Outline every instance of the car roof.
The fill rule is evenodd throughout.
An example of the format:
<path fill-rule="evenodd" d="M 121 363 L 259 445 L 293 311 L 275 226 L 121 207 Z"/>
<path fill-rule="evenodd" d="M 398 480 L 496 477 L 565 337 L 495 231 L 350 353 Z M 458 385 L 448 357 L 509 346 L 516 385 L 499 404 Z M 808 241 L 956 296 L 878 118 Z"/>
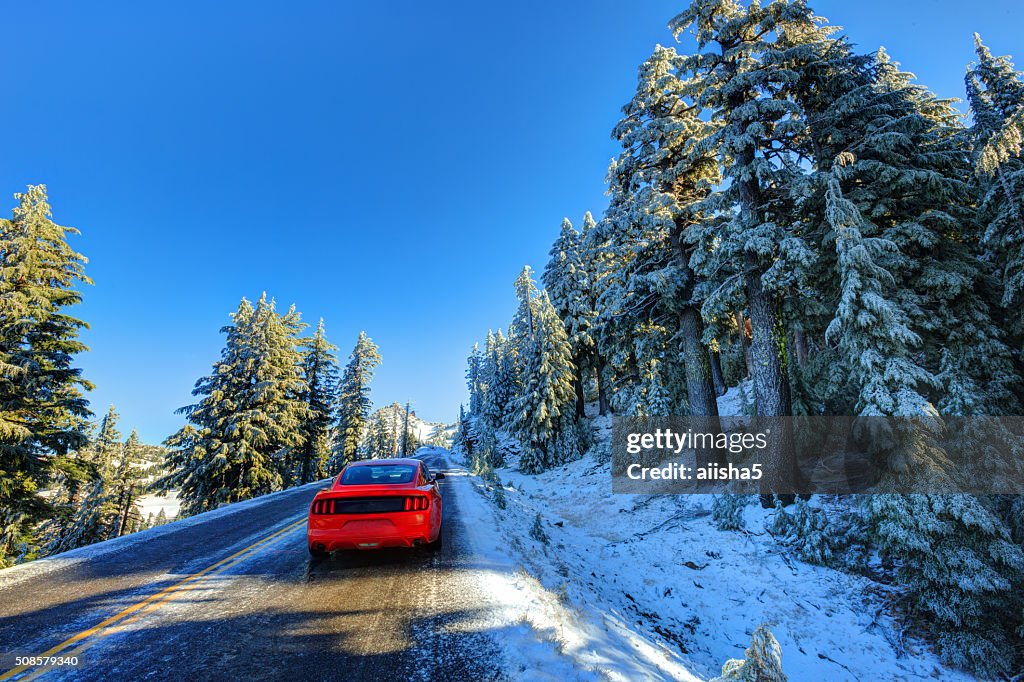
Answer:
<path fill-rule="evenodd" d="M 421 460 L 408 458 L 390 458 L 388 459 L 382 459 L 362 460 L 350 462 L 347 466 L 351 467 L 377 465 L 418 465 L 422 463 Z"/>

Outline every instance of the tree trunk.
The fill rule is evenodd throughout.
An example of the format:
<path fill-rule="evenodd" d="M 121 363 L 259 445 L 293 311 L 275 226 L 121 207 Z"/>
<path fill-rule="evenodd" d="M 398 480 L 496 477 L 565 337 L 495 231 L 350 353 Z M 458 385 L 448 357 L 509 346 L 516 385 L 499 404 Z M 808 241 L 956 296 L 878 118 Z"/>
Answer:
<path fill-rule="evenodd" d="M 760 270 L 751 256 L 747 261 L 746 288 L 752 331 L 751 355 L 752 363 L 751 369 L 758 417 L 787 417 L 793 415 L 785 351 L 786 337 L 779 299 L 763 289 Z M 764 480 L 767 492 L 790 492 L 796 483 L 792 428 L 788 420 L 772 420 L 767 438 L 767 455 L 770 459 L 764 462 L 766 471 Z"/>
<path fill-rule="evenodd" d="M 802 368 L 806 366 L 808 357 L 808 352 L 806 336 L 803 330 L 798 328 L 793 331 L 794 349 L 798 366 Z"/>
<path fill-rule="evenodd" d="M 596 360 L 596 373 L 598 390 L 599 408 L 599 414 L 604 415 L 609 414 L 609 404 L 606 389 L 606 384 L 604 375 L 605 363 L 603 356 L 599 352 L 595 354 Z"/>
<path fill-rule="evenodd" d="M 576 420 L 578 421 L 584 418 L 585 414 L 584 375 L 584 373 L 581 367 L 582 362 L 578 362 L 575 377 L 575 391 L 576 397 L 575 412 Z"/>
<path fill-rule="evenodd" d="M 750 349 L 750 338 L 747 332 L 747 322 L 742 311 L 738 310 L 735 313 L 735 317 L 738 328 L 742 352 L 747 376 L 751 376 L 751 369 L 752 361 Z"/>
<path fill-rule="evenodd" d="M 717 394 L 708 348 L 703 343 L 704 326 L 699 307 L 693 303 L 693 289 L 696 277 L 690 266 L 690 254 L 683 239 L 683 233 L 688 226 L 676 222 L 670 236 L 674 249 L 676 262 L 681 272 L 685 304 L 679 314 L 679 325 L 687 390 L 691 416 L 709 418 L 698 425 L 694 424 L 694 430 L 709 433 L 719 433 L 721 428 L 718 416 Z M 721 461 L 719 453 L 713 449 L 705 452 L 697 452 L 697 463 Z"/>
<path fill-rule="evenodd" d="M 725 394 L 727 390 L 721 363 L 721 357 L 719 352 L 709 349 L 711 369 L 716 395 L 721 396 Z"/>
<path fill-rule="evenodd" d="M 680 331 L 685 370 L 686 381 L 691 415 L 718 417 L 716 394 L 708 350 L 701 341 L 703 326 L 699 311 L 692 306 L 684 309 L 679 316 Z"/>
<path fill-rule="evenodd" d="M 680 330 L 687 390 L 691 416 L 697 417 L 692 426 L 694 432 L 718 434 L 721 430 L 716 394 L 708 351 L 701 341 L 703 325 L 699 310 L 689 305 L 680 312 Z M 712 463 L 725 464 L 724 453 L 714 448 L 700 448 L 695 452 L 696 464 L 701 465 Z"/>

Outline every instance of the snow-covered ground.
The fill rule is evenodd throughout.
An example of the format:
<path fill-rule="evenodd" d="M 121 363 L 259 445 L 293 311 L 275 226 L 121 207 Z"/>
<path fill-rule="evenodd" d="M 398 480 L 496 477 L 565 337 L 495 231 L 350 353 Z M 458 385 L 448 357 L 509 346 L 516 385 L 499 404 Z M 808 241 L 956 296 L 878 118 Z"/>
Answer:
<path fill-rule="evenodd" d="M 646 634 L 629 626 L 628 619 L 616 614 L 598 614 L 574 605 L 564 583 L 547 581 L 532 563 L 523 561 L 524 540 L 515 533 L 507 533 L 502 514 L 491 502 L 481 480 L 460 467 L 446 472 L 448 484 L 454 486 L 466 533 L 477 566 L 472 575 L 473 590 L 487 602 L 483 605 L 488 616 L 480 626 L 502 631 L 498 642 L 505 650 L 509 673 L 516 679 L 535 681 L 603 680 L 637 680 L 665 678 L 687 680 L 700 679 L 688 673 L 679 657 Z"/>
<path fill-rule="evenodd" d="M 784 668 L 791 680 L 865 680 L 973 679 L 943 667 L 925 645 L 901 634 L 888 606 L 888 587 L 864 578 L 804 563 L 793 557 L 763 529 L 770 516 L 757 505 L 747 507 L 745 532 L 720 531 L 712 524 L 710 496 L 636 496 L 612 494 L 609 466 L 588 457 L 537 476 L 522 475 L 511 467 L 497 470 L 507 508 L 495 504 L 495 488 L 474 475 L 466 479 L 476 496 L 461 503 L 469 518 L 478 519 L 470 529 L 479 552 L 515 567 L 494 575 L 494 590 L 503 596 L 508 612 L 522 611 L 522 641 L 508 642 L 510 659 L 520 662 L 525 678 L 708 679 L 718 676 L 726 659 L 741 658 L 757 625 L 768 624 L 782 647 Z M 546 658 L 553 643 L 575 666 L 571 675 L 557 665 L 548 671 Z M 738 392 L 732 391 L 721 402 L 722 414 L 739 414 Z M 530 532 L 539 513 L 547 544 Z"/>
<path fill-rule="evenodd" d="M 147 494 L 140 497 L 137 502 L 142 514 L 142 519 L 147 519 L 149 514 L 153 514 L 154 519 L 162 508 L 168 520 L 172 520 L 176 518 L 180 509 L 180 501 L 177 496 L 177 491 L 171 491 L 166 494 Z"/>

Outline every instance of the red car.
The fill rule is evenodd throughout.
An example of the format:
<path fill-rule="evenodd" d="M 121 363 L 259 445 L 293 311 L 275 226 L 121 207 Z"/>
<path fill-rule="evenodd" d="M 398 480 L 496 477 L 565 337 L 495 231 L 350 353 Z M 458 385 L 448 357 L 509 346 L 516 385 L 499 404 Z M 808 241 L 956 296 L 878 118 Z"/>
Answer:
<path fill-rule="evenodd" d="M 309 552 L 314 557 L 321 558 L 336 550 L 426 546 L 435 550 L 441 547 L 442 502 L 436 481 L 445 477 L 443 473 L 432 474 L 424 462 L 414 459 L 383 459 L 352 462 L 345 466 L 330 487 L 317 493 L 310 506 L 307 534 Z"/>

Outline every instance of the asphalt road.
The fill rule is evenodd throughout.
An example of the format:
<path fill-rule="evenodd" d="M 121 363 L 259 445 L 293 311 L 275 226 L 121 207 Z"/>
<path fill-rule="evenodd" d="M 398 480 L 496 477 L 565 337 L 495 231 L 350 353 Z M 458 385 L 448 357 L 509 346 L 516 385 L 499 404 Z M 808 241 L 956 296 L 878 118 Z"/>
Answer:
<path fill-rule="evenodd" d="M 318 485 L 281 493 L 259 505 L 168 532 L 121 549 L 5 585 L 0 574 L 0 679 L 135 680 L 280 679 L 317 680 L 505 680 L 499 649 L 486 626 L 485 607 L 472 579 L 474 560 L 465 539 L 453 480 L 440 481 L 444 508 L 443 549 L 436 554 L 424 549 L 363 551 L 313 562 L 305 545 L 305 515 Z M 29 667 L 7 678 L 17 656 L 39 656 L 62 645 L 53 655 L 78 657 L 77 667 Z M 441 453 L 425 457 L 433 471 L 445 471 L 448 465 Z"/>

